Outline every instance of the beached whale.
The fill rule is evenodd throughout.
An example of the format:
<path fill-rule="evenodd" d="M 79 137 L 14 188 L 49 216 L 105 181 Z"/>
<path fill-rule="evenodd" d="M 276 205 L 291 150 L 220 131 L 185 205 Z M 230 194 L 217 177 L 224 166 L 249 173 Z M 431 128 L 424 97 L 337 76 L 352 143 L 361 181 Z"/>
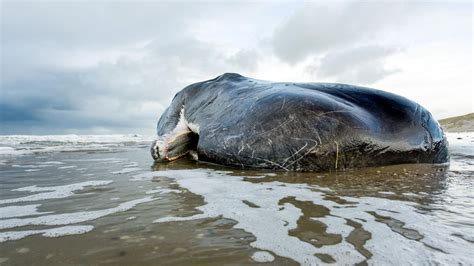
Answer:
<path fill-rule="evenodd" d="M 438 123 L 429 112 L 418 104 L 400 96 L 380 90 L 342 84 L 273 82 L 253 79 L 232 73 L 226 73 L 216 78 L 187 86 L 176 94 L 171 104 L 162 115 L 157 125 L 158 139 L 152 144 L 151 151 L 153 158 L 159 162 L 171 161 L 191 153 L 200 160 L 230 166 L 246 168 L 261 168 L 303 171 L 319 171 L 409 163 L 443 163 L 448 161 L 449 157 L 446 138 Z"/>

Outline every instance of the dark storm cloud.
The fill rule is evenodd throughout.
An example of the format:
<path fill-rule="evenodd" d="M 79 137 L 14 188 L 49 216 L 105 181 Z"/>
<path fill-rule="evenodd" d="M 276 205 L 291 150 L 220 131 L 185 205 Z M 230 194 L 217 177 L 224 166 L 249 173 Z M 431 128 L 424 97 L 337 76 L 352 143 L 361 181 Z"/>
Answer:
<path fill-rule="evenodd" d="M 174 93 L 190 83 L 213 77 L 227 71 L 255 67 L 257 58 L 246 51 L 229 55 L 214 44 L 194 38 L 190 33 L 195 21 L 205 15 L 195 10 L 206 8 L 207 4 L 177 3 L 144 3 L 137 5 L 126 3 L 99 3 L 7 2 L 2 10 L 2 77 L 0 106 L 2 125 L 0 133 L 26 132 L 31 133 L 60 133 L 67 129 L 78 133 L 93 130 L 125 131 L 129 132 L 153 129 L 159 115 L 169 103 Z M 216 7 L 209 5 L 207 13 L 215 12 Z"/>

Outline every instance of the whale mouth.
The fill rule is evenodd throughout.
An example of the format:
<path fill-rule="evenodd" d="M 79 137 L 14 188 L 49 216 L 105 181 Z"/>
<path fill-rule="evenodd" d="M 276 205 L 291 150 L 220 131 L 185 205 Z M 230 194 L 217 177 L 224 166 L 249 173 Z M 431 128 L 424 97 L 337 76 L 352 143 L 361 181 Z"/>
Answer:
<path fill-rule="evenodd" d="M 166 155 L 166 160 L 170 161 L 175 160 L 187 154 L 192 151 L 196 151 L 199 138 L 199 135 L 191 131 L 186 131 L 188 132 L 183 132 L 176 135 L 169 141 L 166 147 L 167 152 Z"/>
<path fill-rule="evenodd" d="M 167 134 L 161 136 L 151 145 L 151 154 L 155 161 L 161 162 L 172 161 L 180 158 L 188 154 L 192 155 L 194 159 L 197 159 L 197 149 L 199 138 L 199 126 L 196 125 L 187 121 L 184 115 L 184 105 L 181 110 L 179 119 L 174 129 Z"/>
<path fill-rule="evenodd" d="M 155 161 L 163 162 L 176 160 L 186 155 L 191 152 L 196 151 L 199 139 L 199 135 L 191 131 L 184 131 L 176 134 L 170 135 L 163 139 L 156 140 L 153 144 L 151 148 L 151 154 Z"/>

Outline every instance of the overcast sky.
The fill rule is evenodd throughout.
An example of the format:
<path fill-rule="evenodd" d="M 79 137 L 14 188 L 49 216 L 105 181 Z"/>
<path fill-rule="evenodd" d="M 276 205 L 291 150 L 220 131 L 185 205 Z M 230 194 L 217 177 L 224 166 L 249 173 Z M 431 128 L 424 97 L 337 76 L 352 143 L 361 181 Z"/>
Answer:
<path fill-rule="evenodd" d="M 188 84 L 212 78 L 226 72 L 237 72 L 249 77 L 279 81 L 339 82 L 378 88 L 410 98 L 428 109 L 437 119 L 474 112 L 473 65 L 473 5 L 471 1 L 415 2 L 383 2 L 332 1 L 311 3 L 291 2 L 158 2 L 42 1 L 30 2 L 1 0 L 1 49 L 0 134 L 129 133 L 154 134 L 156 122 L 175 94 Z"/>

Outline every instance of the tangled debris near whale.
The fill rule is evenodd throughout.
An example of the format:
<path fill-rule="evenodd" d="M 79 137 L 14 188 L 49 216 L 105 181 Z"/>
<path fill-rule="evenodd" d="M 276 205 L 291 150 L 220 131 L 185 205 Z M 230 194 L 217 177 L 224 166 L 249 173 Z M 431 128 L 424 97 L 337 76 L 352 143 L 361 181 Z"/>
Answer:
<path fill-rule="evenodd" d="M 159 119 L 157 127 L 158 138 L 151 147 L 152 157 L 159 162 L 171 161 L 189 154 L 202 161 L 243 168 L 260 168 L 301 171 L 321 171 L 407 163 L 446 163 L 449 158 L 448 146 L 446 138 L 438 123 L 429 112 L 418 104 L 403 97 L 380 90 L 342 84 L 318 83 L 293 83 L 264 81 L 249 78 L 233 73 L 226 73 L 214 79 L 190 85 L 176 94 L 172 102 Z"/>

